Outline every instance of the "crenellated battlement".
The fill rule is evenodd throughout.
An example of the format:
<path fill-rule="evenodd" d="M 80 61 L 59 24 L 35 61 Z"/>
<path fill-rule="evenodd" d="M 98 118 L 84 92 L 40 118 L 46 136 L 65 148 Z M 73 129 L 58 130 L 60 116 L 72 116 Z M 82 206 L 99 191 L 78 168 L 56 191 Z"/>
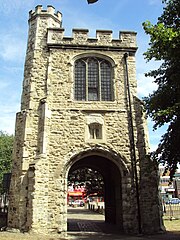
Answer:
<path fill-rule="evenodd" d="M 93 38 L 89 36 L 89 29 L 72 29 L 72 36 L 70 37 L 64 36 L 64 28 L 62 28 L 62 15 L 59 11 L 55 12 L 55 7 L 48 5 L 46 10 L 42 9 L 42 5 L 37 5 L 34 11 L 29 11 L 29 21 L 32 22 L 38 18 L 42 19 L 38 23 L 38 29 L 41 28 L 41 32 L 39 29 L 38 31 L 45 34 L 39 34 L 38 36 L 40 43 L 40 36 L 47 36 L 47 39 L 44 39 L 44 44 L 50 46 L 54 46 L 59 47 L 64 45 L 65 46 L 72 45 L 70 46 L 76 45 L 76 48 L 81 47 L 107 48 L 126 49 L 130 48 L 135 52 L 137 48 L 136 39 L 136 32 L 130 31 L 119 31 L 119 39 L 113 39 L 113 30 L 96 30 L 96 37 Z M 37 48 L 37 43 L 35 47 Z M 40 44 L 38 46 L 40 49 Z"/>
<path fill-rule="evenodd" d="M 36 17 L 36 16 L 40 16 L 40 15 L 45 17 L 50 16 L 54 18 L 54 19 L 59 21 L 61 24 L 62 20 L 62 13 L 58 11 L 56 12 L 55 13 L 55 8 L 53 6 L 49 5 L 47 6 L 47 10 L 43 10 L 43 9 L 42 5 L 37 5 L 34 11 L 32 9 L 29 13 L 29 20 L 30 20 Z"/>
<path fill-rule="evenodd" d="M 94 38 L 90 38 L 88 34 L 90 30 L 86 29 L 72 29 L 72 37 L 68 37 L 64 36 L 64 28 L 49 28 L 48 31 L 48 36 L 47 43 L 50 45 L 71 45 L 76 44 L 77 46 L 79 45 L 98 46 L 122 48 L 137 48 L 136 39 L 136 32 L 126 31 L 120 31 L 119 34 L 119 39 L 113 39 L 112 37 L 113 31 L 109 30 L 96 30 L 96 37 Z"/>

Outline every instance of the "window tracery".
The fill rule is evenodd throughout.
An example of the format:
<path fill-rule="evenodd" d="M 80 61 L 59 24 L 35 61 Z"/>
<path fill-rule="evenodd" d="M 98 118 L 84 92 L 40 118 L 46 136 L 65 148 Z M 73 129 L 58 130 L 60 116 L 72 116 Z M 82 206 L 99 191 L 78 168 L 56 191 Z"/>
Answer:
<path fill-rule="evenodd" d="M 85 57 L 87 58 L 82 58 L 75 61 L 75 69 L 74 73 L 75 87 L 75 100 L 82 101 L 113 101 L 112 79 L 112 67 L 110 63 L 106 60 L 100 58 L 92 57 Z"/>

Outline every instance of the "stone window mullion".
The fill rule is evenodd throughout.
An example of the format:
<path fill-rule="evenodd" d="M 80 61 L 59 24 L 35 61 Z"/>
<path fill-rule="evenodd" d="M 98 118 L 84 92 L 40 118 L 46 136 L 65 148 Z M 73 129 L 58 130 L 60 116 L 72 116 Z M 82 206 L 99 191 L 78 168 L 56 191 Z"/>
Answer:
<path fill-rule="evenodd" d="M 99 58 L 93 57 L 86 57 L 88 58 L 84 58 L 78 59 L 75 63 L 75 85 L 74 83 L 75 89 L 75 100 L 82 101 L 112 101 L 113 99 L 112 71 L 112 67 L 110 63 L 107 61 Z"/>
<path fill-rule="evenodd" d="M 99 80 L 98 78 L 99 82 L 99 87 L 98 92 L 99 90 L 99 97 L 98 95 L 100 102 L 101 100 L 101 74 L 100 63 L 98 60 L 98 76 Z"/>
<path fill-rule="evenodd" d="M 86 97 L 86 101 L 88 101 L 88 61 L 85 62 L 86 66 L 85 80 L 86 94 L 85 93 Z"/>

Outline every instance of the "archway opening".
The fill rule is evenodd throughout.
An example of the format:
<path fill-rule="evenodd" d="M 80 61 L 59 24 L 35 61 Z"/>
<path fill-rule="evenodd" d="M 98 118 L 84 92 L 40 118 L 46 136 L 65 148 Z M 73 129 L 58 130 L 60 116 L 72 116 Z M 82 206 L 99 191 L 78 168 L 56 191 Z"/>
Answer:
<path fill-rule="evenodd" d="M 104 181 L 103 177 L 100 172 L 95 169 L 90 168 L 86 167 L 82 167 L 75 170 L 71 169 L 68 175 L 68 205 L 74 207 L 78 206 L 83 207 L 83 206 L 87 207 L 89 203 L 94 202 L 98 203 L 99 202 L 104 202 Z"/>
<path fill-rule="evenodd" d="M 83 157 L 79 159 L 73 164 L 69 170 L 68 179 L 68 188 L 72 190 L 76 189 L 83 192 L 81 196 L 78 200 L 83 200 L 85 204 L 85 208 L 89 210 L 94 210 L 98 212 L 100 210 L 100 214 L 103 216 L 100 221 L 102 227 L 102 223 L 109 224 L 116 226 L 119 230 L 123 231 L 122 202 L 122 190 L 121 175 L 120 170 L 116 164 L 111 160 L 105 157 L 100 156 L 94 154 L 94 155 Z M 68 204 L 72 207 L 71 202 L 72 198 L 68 198 Z M 68 224 L 71 217 L 68 214 Z M 74 213 L 78 214 L 78 210 L 74 210 Z M 101 202 L 98 207 L 97 202 Z M 92 204 L 96 204 L 93 209 Z M 103 205 L 103 211 L 101 210 Z M 71 214 L 73 211 L 71 208 Z M 78 222 L 76 220 L 76 225 Z M 81 218 L 81 222 L 83 221 Z M 94 222 L 98 222 L 94 220 Z"/>

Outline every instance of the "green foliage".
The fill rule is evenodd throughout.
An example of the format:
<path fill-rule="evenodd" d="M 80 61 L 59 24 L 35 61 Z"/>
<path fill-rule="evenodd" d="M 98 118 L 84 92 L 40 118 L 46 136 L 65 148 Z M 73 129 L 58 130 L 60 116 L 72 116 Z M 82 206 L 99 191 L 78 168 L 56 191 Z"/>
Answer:
<path fill-rule="evenodd" d="M 13 143 L 14 137 L 13 135 L 10 135 L 1 131 L 0 132 L 0 192 L 4 191 L 3 190 L 2 179 L 3 181 L 3 174 L 11 172 L 12 158 Z"/>
<path fill-rule="evenodd" d="M 154 128 L 160 127 L 165 124 L 169 125 L 167 132 L 163 135 L 157 150 L 153 153 L 153 157 L 160 162 L 164 163 L 170 171 L 171 179 L 177 168 L 177 163 L 180 162 L 180 149 L 178 145 L 180 141 L 180 70 L 180 0 L 164 0 L 163 3 L 165 4 L 162 15 L 158 19 L 157 24 L 154 25 L 147 21 L 143 23 L 144 30 L 150 37 L 149 49 L 144 54 L 148 62 L 153 59 L 162 61 L 158 69 L 151 71 L 145 75 L 153 77 L 158 86 L 157 90 L 144 99 L 146 104 L 147 114 L 155 121 Z"/>
<path fill-rule="evenodd" d="M 102 175 L 97 171 L 89 168 L 81 168 L 79 169 L 78 169 L 69 173 L 68 178 L 68 185 L 78 185 L 83 186 L 85 187 L 87 191 L 87 195 L 91 194 L 92 193 L 98 193 L 102 196 L 104 193 L 104 183 Z"/>

